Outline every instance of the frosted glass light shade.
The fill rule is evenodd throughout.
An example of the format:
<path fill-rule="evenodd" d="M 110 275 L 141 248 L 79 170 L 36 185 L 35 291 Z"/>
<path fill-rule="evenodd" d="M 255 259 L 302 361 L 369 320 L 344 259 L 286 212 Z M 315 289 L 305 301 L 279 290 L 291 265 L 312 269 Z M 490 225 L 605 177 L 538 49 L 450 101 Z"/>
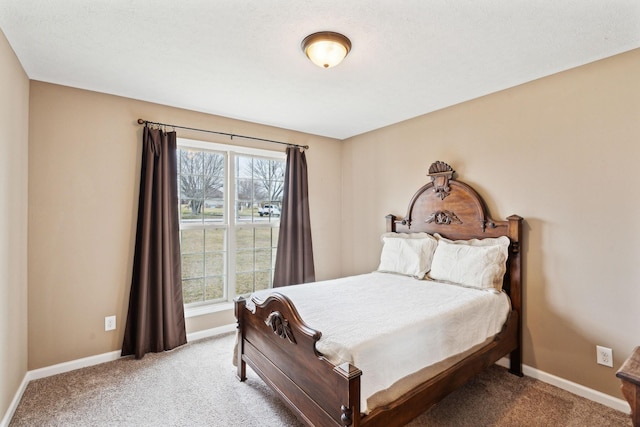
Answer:
<path fill-rule="evenodd" d="M 338 64 L 344 59 L 351 49 L 351 43 L 349 39 L 341 34 L 332 32 L 319 32 L 310 35 L 305 38 L 302 43 L 302 49 L 310 60 L 315 64 L 323 68 L 330 68 Z"/>

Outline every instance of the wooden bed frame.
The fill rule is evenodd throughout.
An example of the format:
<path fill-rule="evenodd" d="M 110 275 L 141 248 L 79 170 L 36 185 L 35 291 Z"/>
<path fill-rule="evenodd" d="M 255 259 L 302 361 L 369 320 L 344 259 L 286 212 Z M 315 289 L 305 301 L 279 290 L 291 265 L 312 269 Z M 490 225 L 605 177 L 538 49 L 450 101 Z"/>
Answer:
<path fill-rule="evenodd" d="M 243 382 L 246 378 L 246 363 L 283 399 L 304 423 L 315 426 L 399 426 L 407 423 L 474 376 L 506 355 L 510 356 L 510 372 L 522 377 L 521 353 L 521 312 L 522 302 L 521 279 L 521 217 L 512 214 L 506 221 L 494 221 L 488 215 L 484 201 L 470 186 L 453 178 L 454 171 L 444 162 L 435 162 L 429 169 L 430 182 L 419 189 L 410 201 L 407 214 L 404 219 L 397 219 L 393 214 L 386 217 L 387 231 L 411 233 L 416 232 L 438 233 L 450 239 L 464 239 L 506 236 L 511 240 L 503 289 L 510 295 L 512 310 L 501 332 L 488 344 L 434 377 L 414 388 L 390 404 L 375 408 L 367 415 L 360 412 L 360 377 L 362 373 L 357 367 L 347 363 L 335 366 L 316 351 L 315 344 L 323 334 L 306 325 L 289 299 L 276 292 L 256 307 L 253 314 L 246 306 L 246 300 L 240 297 L 235 300 L 235 312 L 239 331 L 236 358 L 238 379 Z"/>

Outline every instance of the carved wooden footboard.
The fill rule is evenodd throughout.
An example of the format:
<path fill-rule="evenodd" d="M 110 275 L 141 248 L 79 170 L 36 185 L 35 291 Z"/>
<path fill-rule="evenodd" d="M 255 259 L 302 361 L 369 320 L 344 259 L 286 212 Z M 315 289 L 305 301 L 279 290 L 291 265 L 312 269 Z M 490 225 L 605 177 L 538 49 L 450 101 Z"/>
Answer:
<path fill-rule="evenodd" d="M 361 371 L 349 364 L 335 366 L 316 352 L 315 344 L 322 334 L 306 326 L 287 297 L 275 292 L 263 302 L 255 301 L 255 314 L 246 307 L 246 300 L 242 298 L 235 299 L 235 312 L 238 322 L 239 334 L 237 354 L 237 376 L 243 382 L 246 378 L 246 362 L 283 399 L 300 418 L 310 425 L 321 426 L 357 426 L 360 412 L 360 379 Z"/>
<path fill-rule="evenodd" d="M 521 321 L 522 296 L 521 285 L 521 266 L 522 218 L 513 214 L 504 221 L 494 221 L 487 213 L 484 201 L 471 187 L 453 178 L 454 171 L 446 163 L 436 162 L 429 169 L 430 182 L 419 189 L 412 198 L 405 218 L 399 219 L 392 215 L 387 216 L 387 231 L 407 233 L 423 232 L 436 233 L 451 239 L 478 239 L 508 236 L 510 243 L 503 288 L 510 297 L 512 310 L 502 330 L 491 342 L 434 377 L 419 385 L 387 405 L 374 408 L 367 416 L 360 413 L 360 378 L 363 372 L 348 363 L 336 367 L 316 351 L 316 344 L 322 333 L 306 325 L 289 299 L 275 292 L 264 301 L 254 301 L 255 311 L 248 310 L 246 299 L 236 298 L 235 313 L 238 320 L 237 376 L 243 382 L 246 378 L 246 363 L 286 402 L 301 420 L 312 426 L 402 426 L 417 416 L 484 369 L 506 355 L 510 355 L 510 372 L 522 376 Z"/>
<path fill-rule="evenodd" d="M 301 320 L 295 308 L 286 296 L 274 292 L 264 303 L 257 302 L 254 314 L 247 308 L 245 299 L 239 297 L 235 304 L 239 327 L 237 358 L 237 376 L 243 382 L 246 378 L 246 363 L 283 399 L 302 421 L 312 426 L 400 426 L 410 421 L 481 371 L 517 348 L 519 319 L 516 311 L 511 312 L 503 329 L 492 342 L 389 404 L 372 410 L 368 415 L 360 414 L 360 370 L 349 363 L 335 366 L 316 352 L 315 344 L 322 334 L 310 328 Z M 517 367 L 515 373 L 521 375 Z"/>

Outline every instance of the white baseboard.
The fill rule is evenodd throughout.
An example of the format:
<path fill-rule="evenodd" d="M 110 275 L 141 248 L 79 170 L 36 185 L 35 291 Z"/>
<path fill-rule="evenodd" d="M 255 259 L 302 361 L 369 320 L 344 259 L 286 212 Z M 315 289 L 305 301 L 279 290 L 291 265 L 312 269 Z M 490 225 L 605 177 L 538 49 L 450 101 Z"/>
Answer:
<path fill-rule="evenodd" d="M 13 399 L 0 423 L 0 427 L 8 427 L 11 420 L 17 408 L 20 401 L 29 381 L 27 378 L 26 374 L 15 394 Z"/>
<path fill-rule="evenodd" d="M 110 352 L 58 364 L 30 371 L 28 371 L 26 376 L 28 381 L 34 380 L 82 368 L 112 361 L 121 358 L 121 350 Z M 187 341 L 189 342 L 222 334 L 236 330 L 236 323 L 187 334 Z"/>
<path fill-rule="evenodd" d="M 29 371 L 26 374 L 28 381 L 35 380 L 87 367 L 116 360 L 121 357 L 121 350 L 114 351 L 87 357 L 58 364 Z"/>
<path fill-rule="evenodd" d="M 121 350 L 110 352 L 58 364 L 29 371 L 25 375 L 10 405 L 0 423 L 0 427 L 8 427 L 11 420 L 29 382 L 35 380 L 82 368 L 112 361 L 121 358 Z M 187 341 L 189 342 L 219 335 L 236 330 L 237 325 L 235 323 L 202 331 L 195 332 L 187 334 Z"/>
<path fill-rule="evenodd" d="M 590 400 L 625 413 L 630 414 L 631 410 L 630 405 L 626 401 L 586 387 L 526 365 L 523 365 L 523 371 L 524 375 L 528 376 L 567 391 Z M 495 363 L 508 369 L 509 365 L 509 359 L 505 357 Z"/>

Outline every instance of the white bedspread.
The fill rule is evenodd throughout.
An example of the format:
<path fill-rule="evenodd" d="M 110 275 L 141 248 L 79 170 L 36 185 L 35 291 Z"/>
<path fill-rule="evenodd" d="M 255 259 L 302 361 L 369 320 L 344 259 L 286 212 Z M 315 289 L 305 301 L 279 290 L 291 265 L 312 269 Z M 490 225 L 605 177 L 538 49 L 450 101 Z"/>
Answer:
<path fill-rule="evenodd" d="M 316 346 L 318 351 L 335 364 L 348 362 L 362 370 L 361 385 L 361 412 L 368 413 L 367 399 L 375 393 L 386 389 L 400 379 L 430 365 L 462 352 L 496 334 L 500 331 L 510 310 L 507 294 L 423 280 L 397 275 L 374 272 L 367 274 L 257 292 L 254 296 L 263 301 L 273 290 L 289 297 L 308 326 L 323 333 Z"/>

